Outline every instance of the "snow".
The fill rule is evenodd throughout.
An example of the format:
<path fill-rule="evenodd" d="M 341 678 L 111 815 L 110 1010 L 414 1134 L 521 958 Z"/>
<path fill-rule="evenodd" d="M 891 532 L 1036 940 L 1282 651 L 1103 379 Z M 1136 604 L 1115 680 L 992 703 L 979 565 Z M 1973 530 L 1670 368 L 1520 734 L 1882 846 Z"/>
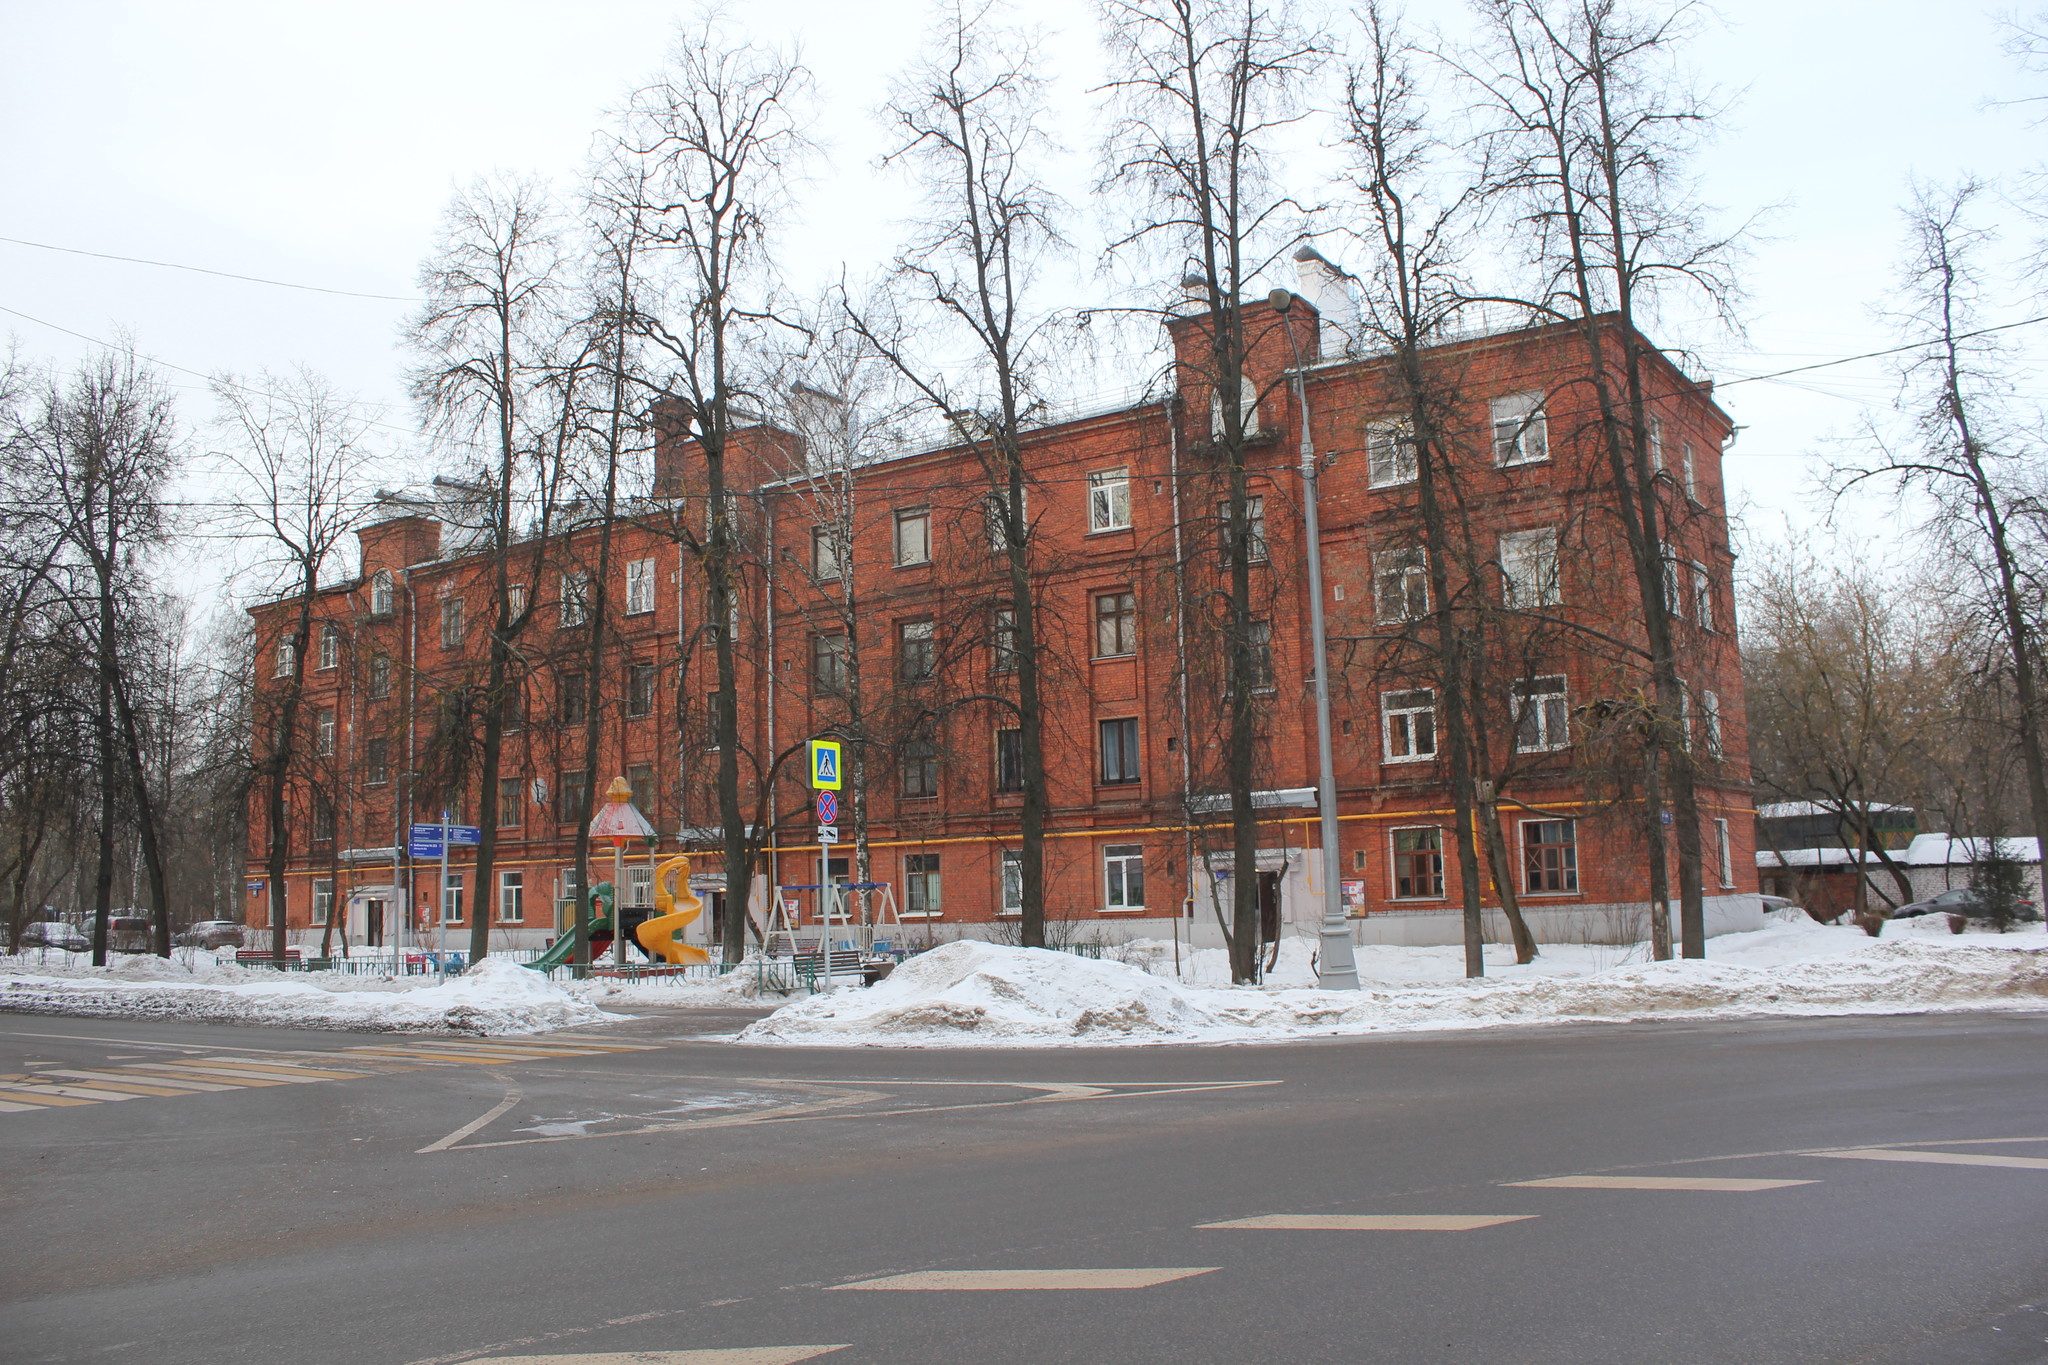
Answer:
<path fill-rule="evenodd" d="M 614 1022 L 617 1018 L 531 969 L 494 957 L 453 978 L 385 978 L 325 972 L 282 973 L 266 968 L 237 968 L 200 953 L 167 960 L 143 955 L 118 958 L 104 968 L 91 968 L 86 955 L 52 952 L 0 957 L 0 1011 L 86 1016 L 148 1018 L 370 1031 L 525 1034 Z"/>
<path fill-rule="evenodd" d="M 1330 993 L 1312 988 L 1311 939 L 1288 940 L 1265 986 L 1230 988 L 1220 952 L 1182 952 L 1182 974 L 1174 977 L 1170 944 L 1132 944 L 1111 961 L 962 940 L 912 958 L 876 987 L 813 997 L 787 1005 L 742 1032 L 740 1042 L 770 1044 L 924 1046 L 1014 1046 L 1256 1041 L 1565 1022 L 1622 1022 L 2048 1009 L 2048 930 L 1952 935 L 1944 920 L 1894 922 L 1875 940 L 1853 927 L 1815 925 L 1803 915 L 1775 917 L 1763 930 L 1715 938 L 1706 961 L 1651 962 L 1643 946 L 1549 945 L 1526 967 L 1499 945 L 1488 945 L 1487 977 L 1467 981 L 1460 948 L 1370 946 L 1357 949 L 1363 991 Z"/>

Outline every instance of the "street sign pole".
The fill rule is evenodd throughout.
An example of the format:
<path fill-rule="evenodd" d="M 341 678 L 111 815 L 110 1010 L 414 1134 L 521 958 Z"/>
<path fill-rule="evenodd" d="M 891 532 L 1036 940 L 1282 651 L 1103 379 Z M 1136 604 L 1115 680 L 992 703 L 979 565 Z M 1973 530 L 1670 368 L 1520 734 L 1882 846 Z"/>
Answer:
<path fill-rule="evenodd" d="M 439 912 L 436 918 L 436 971 L 445 972 L 445 932 L 448 914 L 449 836 L 450 815 L 445 808 L 441 812 L 440 834 L 441 838 L 440 867 Z"/>
<path fill-rule="evenodd" d="M 836 830 L 824 817 L 828 809 L 836 816 L 836 793 L 842 786 L 842 750 L 838 741 L 814 739 L 807 746 L 809 784 L 816 792 L 818 822 L 819 868 L 818 890 L 821 928 L 819 955 L 819 970 L 823 977 L 823 989 L 829 994 L 833 988 L 831 963 L 832 897 L 830 873 L 830 847 L 836 840 Z"/>

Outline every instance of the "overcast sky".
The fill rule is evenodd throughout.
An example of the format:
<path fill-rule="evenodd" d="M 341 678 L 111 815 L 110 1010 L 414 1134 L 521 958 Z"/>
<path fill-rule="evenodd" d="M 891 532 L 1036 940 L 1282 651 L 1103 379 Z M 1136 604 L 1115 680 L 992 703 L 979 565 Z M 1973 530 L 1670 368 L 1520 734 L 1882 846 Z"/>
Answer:
<path fill-rule="evenodd" d="M 322 6 L 185 0 L 0 0 L 0 237 L 406 299 L 451 189 L 500 167 L 571 181 L 608 109 L 655 66 L 684 7 L 628 0 L 551 4 L 438 0 Z M 2040 159 L 2027 112 L 1995 104 L 2040 87 L 2002 53 L 1992 11 L 1906 0 L 1728 0 L 1693 52 L 1696 67 L 1735 98 L 1723 133 L 1701 162 L 1705 199 L 1737 218 L 1777 205 L 1752 247 L 1744 343 L 1673 318 L 1665 342 L 1697 346 L 1721 382 L 1893 344 L 1876 312 L 1893 277 L 1909 177 L 2015 176 Z M 0 325 L 30 358 L 71 360 L 93 339 L 130 338 L 142 353 L 189 372 L 319 369 L 408 425 L 396 339 L 409 304 L 261 285 L 0 243 Z M 820 86 L 825 151 L 783 250 L 799 283 L 872 270 L 894 244 L 900 187 L 873 169 L 882 145 L 871 114 L 928 19 L 924 0 L 757 0 L 729 11 L 763 39 L 798 43 Z M 1723 388 L 1720 399 L 1744 428 L 1728 459 L 1732 500 L 1752 537 L 1810 533 L 1822 508 L 1811 489 L 1822 454 L 1894 391 L 1884 365 L 1875 362 Z M 1061 84 L 1059 136 L 1074 150 L 1063 183 L 1079 195 L 1089 172 L 1088 88 L 1100 72 L 1088 4 L 1037 0 L 1029 12 L 1050 31 L 1046 73 Z M 173 370 L 192 424 L 209 412 L 200 378 Z M 1414 19 L 1455 28 L 1458 5 L 1415 0 Z M 2047 309 L 2016 293 L 1994 320 L 2017 320 Z M 1854 531 L 1883 544 L 1894 534 L 1866 515 Z"/>

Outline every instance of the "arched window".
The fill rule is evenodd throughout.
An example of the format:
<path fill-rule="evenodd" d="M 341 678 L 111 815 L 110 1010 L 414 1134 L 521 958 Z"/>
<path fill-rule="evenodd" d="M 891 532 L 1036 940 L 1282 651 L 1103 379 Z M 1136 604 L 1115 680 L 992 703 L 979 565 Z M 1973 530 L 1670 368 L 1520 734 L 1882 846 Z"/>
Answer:
<path fill-rule="evenodd" d="M 379 570 L 373 578 L 371 588 L 371 613 L 376 616 L 385 616 L 393 613 L 395 601 L 393 575 L 387 570 Z"/>

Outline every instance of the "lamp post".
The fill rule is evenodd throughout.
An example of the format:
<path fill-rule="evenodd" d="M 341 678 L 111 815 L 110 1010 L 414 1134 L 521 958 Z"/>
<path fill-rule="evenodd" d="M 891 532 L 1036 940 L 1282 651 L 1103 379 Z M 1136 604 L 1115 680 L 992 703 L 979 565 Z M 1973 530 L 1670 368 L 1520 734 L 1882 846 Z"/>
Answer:
<path fill-rule="evenodd" d="M 1323 870 L 1323 915 L 1318 962 L 1319 985 L 1329 990 L 1359 990 L 1350 923 L 1343 906 L 1330 707 L 1319 513 L 1319 468 L 1313 445 L 1306 400 L 1305 367 L 1291 321 L 1285 327 L 1294 356 L 1294 382 L 1300 430 L 1299 445 L 1311 617 L 1313 677 L 1319 769 L 1317 787 Z M 1284 318 L 1294 302 L 1294 295 L 1285 289 L 1272 290 L 1268 303 Z"/>

